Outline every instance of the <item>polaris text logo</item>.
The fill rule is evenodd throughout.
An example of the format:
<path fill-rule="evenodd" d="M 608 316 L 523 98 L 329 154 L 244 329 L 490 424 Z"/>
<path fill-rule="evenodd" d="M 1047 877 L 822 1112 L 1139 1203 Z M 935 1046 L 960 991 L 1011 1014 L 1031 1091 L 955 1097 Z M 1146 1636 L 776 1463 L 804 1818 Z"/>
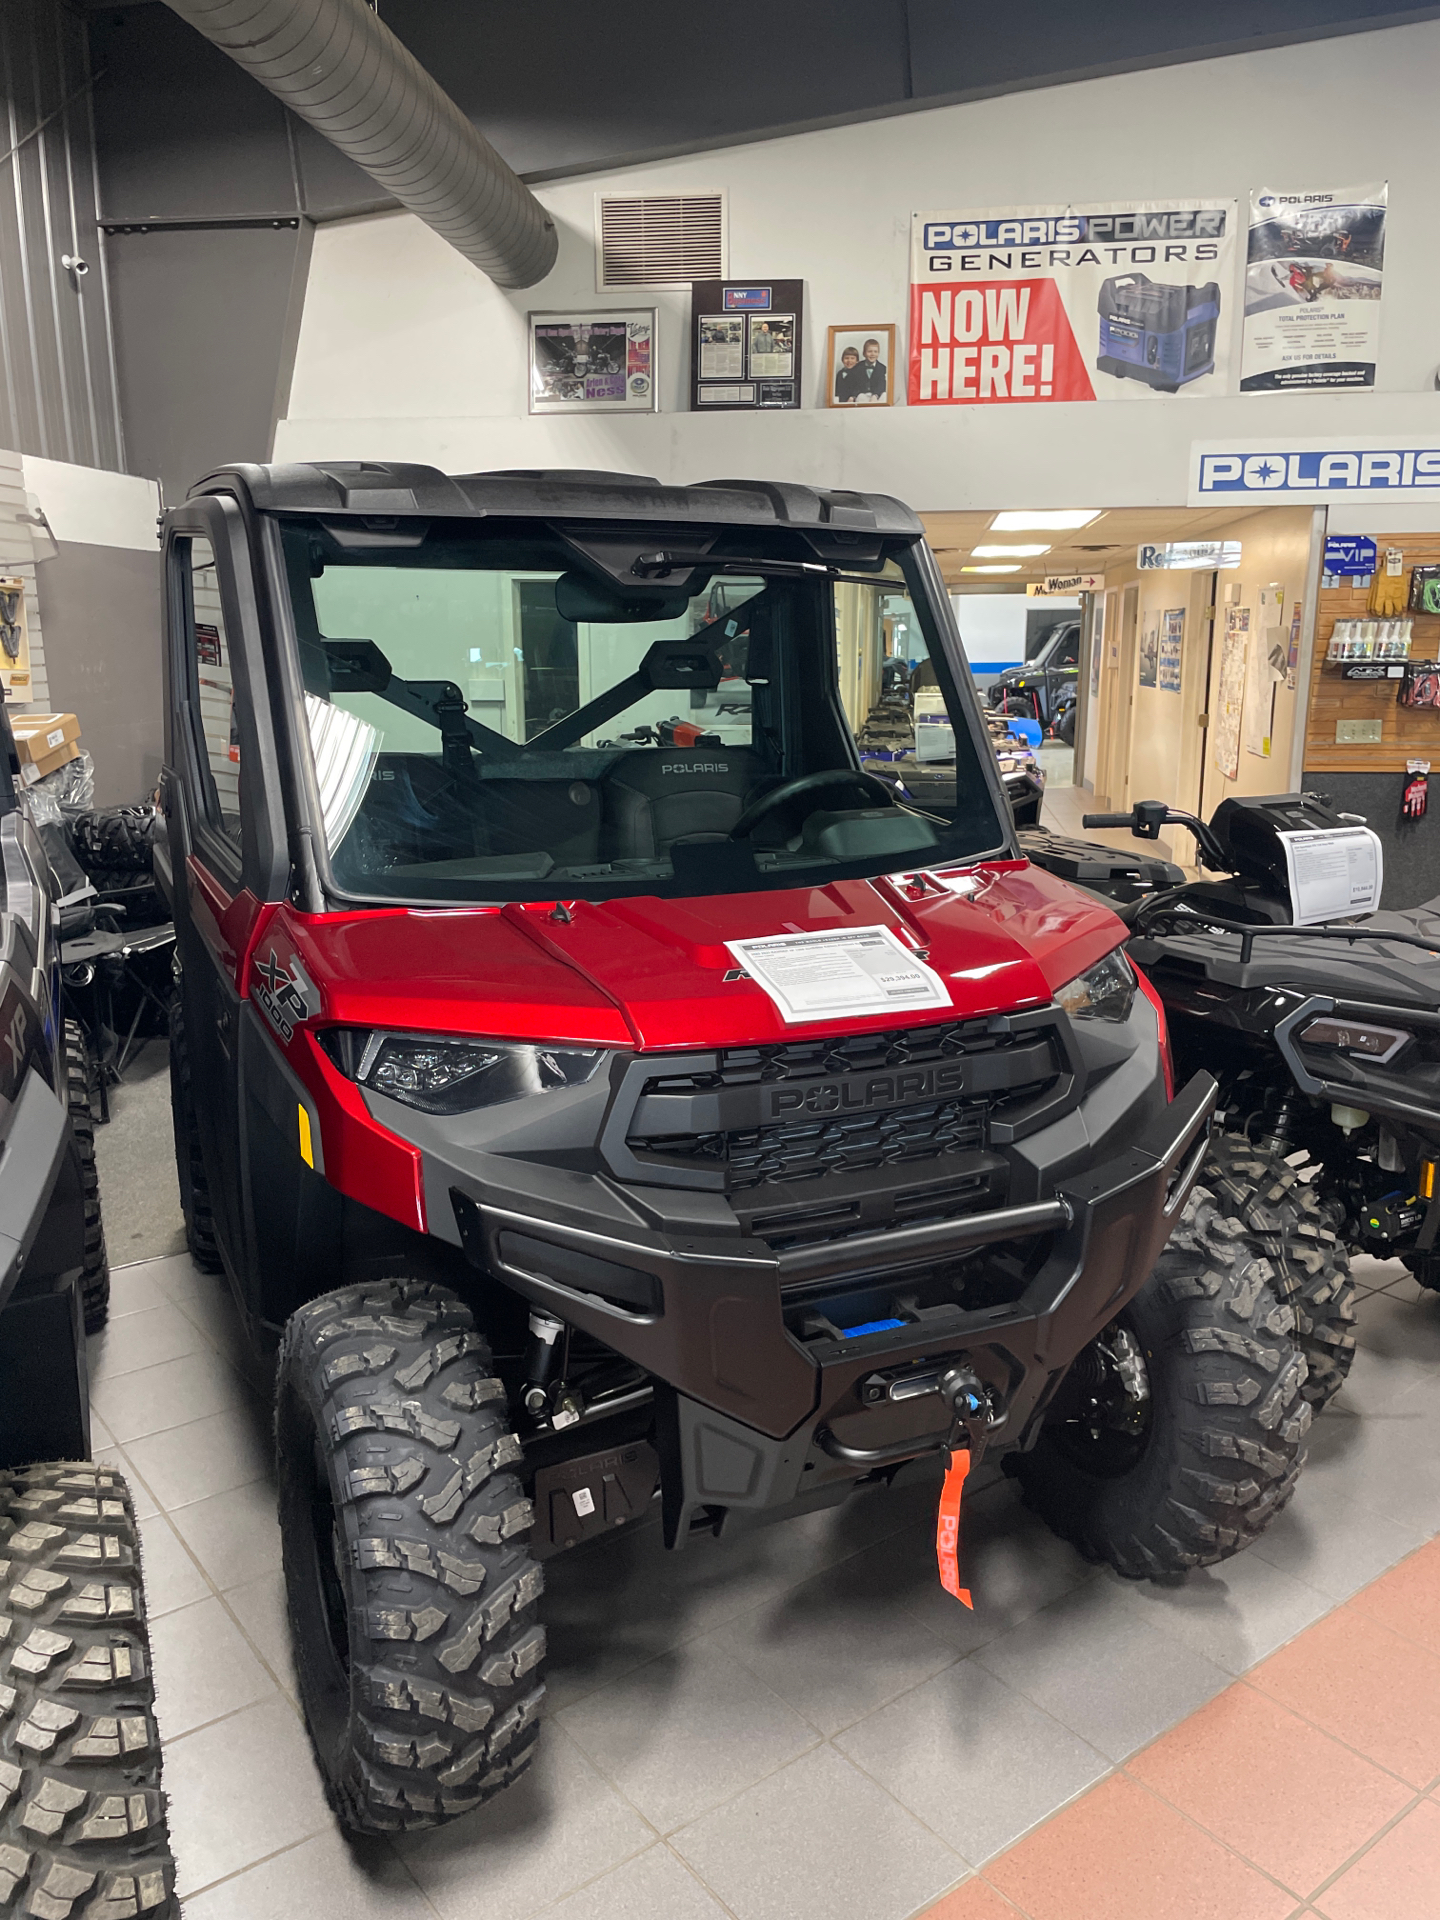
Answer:
<path fill-rule="evenodd" d="M 962 249 L 995 246 L 1028 246 L 1131 243 L 1139 241 L 1223 238 L 1226 230 L 1226 210 L 1214 207 L 1191 210 L 1169 210 L 1042 216 L 1004 217 L 986 220 L 926 222 L 922 231 L 926 251 L 950 248 Z"/>
<path fill-rule="evenodd" d="M 1233 495 L 1284 494 L 1381 494 L 1417 489 L 1440 489 L 1440 446 L 1378 447 L 1239 452 L 1207 452 L 1200 455 L 1195 495 L 1201 500 Z"/>
<path fill-rule="evenodd" d="M 669 774 L 723 774 L 729 771 L 728 763 L 712 762 L 701 762 L 697 763 L 662 763 L 662 772 Z"/>
<path fill-rule="evenodd" d="M 858 1077 L 824 1080 L 802 1087 L 773 1089 L 768 1093 L 768 1119 L 777 1119 L 793 1114 L 822 1115 L 898 1105 L 909 1101 L 960 1094 L 964 1089 L 964 1063 L 956 1061 L 929 1068 L 916 1068 L 874 1076 L 863 1080 Z"/>

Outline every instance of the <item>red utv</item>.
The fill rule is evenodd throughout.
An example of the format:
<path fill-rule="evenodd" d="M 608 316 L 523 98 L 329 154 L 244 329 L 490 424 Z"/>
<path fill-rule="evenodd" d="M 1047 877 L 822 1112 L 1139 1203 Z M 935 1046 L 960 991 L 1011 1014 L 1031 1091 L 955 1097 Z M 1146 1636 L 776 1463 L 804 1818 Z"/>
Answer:
<path fill-rule="evenodd" d="M 1304 1361 L 1257 1251 L 1197 1181 L 1215 1088 L 1204 1072 L 1173 1091 L 1160 1004 L 1122 952 L 1125 928 L 1108 907 L 1025 862 L 940 578 L 915 516 L 892 499 L 741 480 L 678 487 L 602 472 L 447 475 L 425 468 L 343 463 L 220 470 L 166 517 L 168 727 L 162 880 L 173 899 L 181 970 L 172 1037 L 177 1151 L 192 1252 L 225 1273 L 256 1344 L 279 1342 L 277 1428 L 287 1583 L 305 1711 L 339 1816 L 361 1830 L 424 1826 L 472 1807 L 520 1771 L 537 1736 L 544 1557 L 657 1509 L 668 1545 L 843 1501 L 853 1488 L 994 1452 L 1081 1550 L 1139 1579 L 1222 1558 L 1252 1538 L 1287 1497 L 1302 1457 Z M 923 639 L 957 739 L 954 791 L 921 807 L 863 769 L 854 732 L 878 696 L 885 624 L 901 609 Z"/>

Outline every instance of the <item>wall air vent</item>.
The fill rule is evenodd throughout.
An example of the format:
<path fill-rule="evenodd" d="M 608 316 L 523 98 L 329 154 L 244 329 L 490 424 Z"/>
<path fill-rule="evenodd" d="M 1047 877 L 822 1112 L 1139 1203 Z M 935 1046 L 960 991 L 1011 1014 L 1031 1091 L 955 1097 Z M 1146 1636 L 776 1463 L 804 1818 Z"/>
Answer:
<path fill-rule="evenodd" d="M 598 197 L 598 288 L 602 290 L 718 279 L 726 272 L 726 232 L 724 195 L 713 194 Z"/>

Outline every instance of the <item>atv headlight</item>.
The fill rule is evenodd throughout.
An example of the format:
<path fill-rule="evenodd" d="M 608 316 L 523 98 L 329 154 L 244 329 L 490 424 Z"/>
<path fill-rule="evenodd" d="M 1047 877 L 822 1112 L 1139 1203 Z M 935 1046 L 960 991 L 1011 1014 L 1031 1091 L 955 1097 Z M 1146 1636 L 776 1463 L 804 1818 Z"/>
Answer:
<path fill-rule="evenodd" d="M 1072 1018 L 1099 1018 L 1118 1023 L 1128 1020 L 1136 991 L 1136 975 L 1121 949 L 1116 948 L 1100 961 L 1058 990 L 1054 997 Z"/>
<path fill-rule="evenodd" d="M 457 1114 L 531 1095 L 583 1084 L 597 1073 L 606 1050 L 347 1029 L 328 1029 L 321 1037 L 337 1066 L 360 1085 L 430 1114 Z"/>

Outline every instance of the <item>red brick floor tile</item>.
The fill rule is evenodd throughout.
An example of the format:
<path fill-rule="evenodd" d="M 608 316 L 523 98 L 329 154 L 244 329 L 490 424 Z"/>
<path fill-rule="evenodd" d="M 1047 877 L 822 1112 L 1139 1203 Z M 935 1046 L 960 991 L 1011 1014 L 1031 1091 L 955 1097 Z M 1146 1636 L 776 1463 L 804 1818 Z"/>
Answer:
<path fill-rule="evenodd" d="M 1440 1806 L 1433 1798 L 1422 1801 L 1327 1891 L 1316 1898 L 1316 1909 L 1329 1920 L 1433 1920 L 1440 1911 Z"/>
<path fill-rule="evenodd" d="M 920 1920 L 1023 1920 L 1017 1909 L 984 1880 L 975 1878 L 966 1882 L 920 1916 Z"/>
<path fill-rule="evenodd" d="M 1250 1671 L 1247 1682 L 1322 1728 L 1335 1738 L 1422 1789 L 1440 1773 L 1440 1657 L 1398 1635 L 1348 1605 L 1312 1625 L 1288 1645 Z"/>
<path fill-rule="evenodd" d="M 1409 1788 L 1264 1695 L 1240 1683 L 1210 1702 L 1127 1763 L 1127 1771 L 1302 1897 L 1320 1885 L 1413 1797 Z"/>
<path fill-rule="evenodd" d="M 1291 1896 L 1127 1776 L 1113 1775 L 986 1867 L 985 1876 L 1035 1920 L 1289 1920 L 1297 1904 Z"/>
<path fill-rule="evenodd" d="M 1440 1538 L 1437 1538 L 1361 1591 L 1350 1604 L 1355 1610 L 1440 1655 Z"/>

